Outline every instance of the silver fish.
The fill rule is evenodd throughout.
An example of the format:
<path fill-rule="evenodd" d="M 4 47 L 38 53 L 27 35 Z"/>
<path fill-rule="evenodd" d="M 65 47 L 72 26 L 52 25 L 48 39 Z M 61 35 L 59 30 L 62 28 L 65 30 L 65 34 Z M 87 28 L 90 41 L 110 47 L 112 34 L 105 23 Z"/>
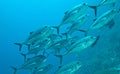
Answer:
<path fill-rule="evenodd" d="M 23 64 L 18 68 L 12 66 L 10 67 L 14 70 L 14 74 L 16 74 L 17 70 L 25 69 L 26 70 L 31 70 L 36 67 L 37 67 L 41 64 L 45 62 L 47 60 L 45 56 L 41 55 L 39 55 L 34 57 L 33 57 L 26 61 L 25 62 L 24 64 Z"/>
<path fill-rule="evenodd" d="M 114 9 L 110 10 L 109 10 L 101 15 L 102 16 L 98 17 L 90 27 L 89 30 L 94 29 L 99 29 L 103 27 L 108 24 L 109 25 L 108 23 L 113 20 L 113 19 L 118 12 L 118 10 Z"/>
<path fill-rule="evenodd" d="M 89 16 L 90 15 L 86 14 L 84 15 L 83 15 L 76 20 L 68 29 L 67 27 L 68 31 L 65 33 L 64 33 L 66 36 L 67 39 L 69 34 L 70 35 L 74 32 L 81 29 L 79 28 L 84 25 L 87 21 Z"/>
<path fill-rule="evenodd" d="M 67 64 L 59 68 L 58 69 L 55 73 L 56 74 L 72 74 L 79 70 L 81 67 L 82 66 L 80 62 L 78 61 L 74 61 L 72 62 Z"/>
<path fill-rule="evenodd" d="M 44 65 L 37 67 L 35 70 L 34 69 L 32 74 L 45 74 L 54 67 L 53 66 L 52 64 L 47 64 L 45 63 Z"/>
<path fill-rule="evenodd" d="M 50 35 L 53 33 L 54 29 L 52 27 L 46 26 L 44 28 L 43 27 L 41 31 L 41 29 L 34 32 L 22 43 L 16 43 L 14 44 L 19 45 L 19 51 L 21 51 L 22 45 L 28 45 L 29 46 L 34 44 L 38 41 L 41 40 L 41 41 L 45 39 Z M 30 49 L 29 47 L 28 49 Z"/>

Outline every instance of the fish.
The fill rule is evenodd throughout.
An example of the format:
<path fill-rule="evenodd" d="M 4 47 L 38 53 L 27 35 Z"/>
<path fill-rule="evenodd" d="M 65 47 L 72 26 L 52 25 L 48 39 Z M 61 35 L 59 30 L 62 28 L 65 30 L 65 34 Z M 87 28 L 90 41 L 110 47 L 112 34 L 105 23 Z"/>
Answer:
<path fill-rule="evenodd" d="M 76 20 L 75 23 L 73 23 L 68 29 L 67 27 L 68 31 L 65 33 L 62 34 L 66 35 L 66 38 L 70 37 L 68 36 L 70 35 L 74 32 L 79 30 L 81 26 L 82 26 L 87 22 L 89 15 L 90 14 L 85 14 L 83 15 Z"/>
<path fill-rule="evenodd" d="M 111 4 L 115 5 L 116 1 L 117 0 L 102 0 L 99 4 L 98 6 L 102 6 L 106 5 Z"/>
<path fill-rule="evenodd" d="M 54 67 L 53 66 L 52 64 L 46 64 L 45 62 L 45 64 L 41 66 L 41 65 L 35 69 L 33 70 L 32 74 L 45 74 Z"/>
<path fill-rule="evenodd" d="M 42 28 L 42 31 L 40 27 L 40 31 L 39 29 L 34 32 L 29 36 L 28 37 L 23 43 L 13 43 L 19 46 L 19 51 L 21 51 L 22 45 L 29 45 L 28 49 L 30 49 L 30 45 L 31 45 L 35 44 L 38 40 L 42 40 L 41 41 L 45 39 L 50 35 L 51 35 L 52 32 L 53 34 L 54 29 L 52 27 L 46 26 Z"/>
<path fill-rule="evenodd" d="M 52 41 L 48 38 L 42 42 L 38 43 L 37 43 L 31 47 L 31 48 L 26 55 L 33 54 L 37 55 L 40 51 L 42 51 L 47 50 L 52 43 Z"/>
<path fill-rule="evenodd" d="M 58 26 L 52 26 L 57 29 L 57 33 L 59 34 L 60 32 L 59 31 L 61 30 L 59 30 L 61 26 L 65 25 L 66 24 L 71 24 L 75 22 L 77 18 L 78 18 L 84 14 L 87 10 L 89 8 L 91 8 L 90 5 L 89 5 L 86 3 L 82 3 L 78 5 L 77 5 L 71 9 L 65 12 L 65 14 L 61 22 Z"/>
<path fill-rule="evenodd" d="M 55 56 L 60 58 L 60 64 L 62 64 L 63 60 L 62 61 L 63 56 L 69 55 L 72 54 L 78 54 L 83 50 L 91 46 L 94 46 L 97 42 L 99 38 L 99 36 L 85 36 L 87 37 L 83 37 L 83 38 L 78 40 L 70 46 L 68 47 L 70 48 L 67 48 L 65 53 L 61 55 L 55 55 Z"/>
<path fill-rule="evenodd" d="M 35 56 L 31 58 L 30 58 L 26 61 L 19 67 L 17 68 L 13 66 L 9 66 L 14 70 L 14 74 L 16 74 L 17 71 L 22 69 L 27 70 L 31 70 L 36 67 L 39 67 L 37 66 L 45 62 L 46 62 L 47 58 L 46 57 L 42 55 L 37 55 L 39 56 Z"/>
<path fill-rule="evenodd" d="M 89 7 L 94 9 L 95 15 L 96 16 L 97 16 L 97 12 L 98 8 L 99 7 L 111 4 L 114 6 L 115 6 L 116 2 L 116 0 L 103 0 L 96 6 L 89 6 Z"/>
<path fill-rule="evenodd" d="M 60 50 L 64 48 L 66 49 L 68 47 L 73 43 L 80 37 L 77 36 L 72 37 L 67 39 L 62 39 L 52 44 L 49 48 L 50 49 L 55 51 L 55 55 L 57 52 L 60 53 Z"/>
<path fill-rule="evenodd" d="M 84 31 L 86 30 L 79 30 L 85 33 L 85 37 L 87 35 L 88 31 L 98 29 L 100 29 L 106 26 L 110 27 L 109 28 L 113 27 L 114 23 L 115 25 L 114 18 L 119 11 L 116 9 L 111 9 L 113 10 L 108 10 L 108 11 L 102 14 L 102 15 L 95 19 L 95 20 L 91 26 L 90 24 L 90 28 L 89 26 L 88 30 Z"/>
<path fill-rule="evenodd" d="M 66 53 L 63 55 L 66 55 L 74 53 L 80 53 L 82 50 L 87 48 L 93 45 L 96 41 L 96 39 L 97 41 L 99 37 L 93 36 L 85 36 L 87 37 L 82 37 L 84 38 L 80 39 L 74 43 L 68 48 Z"/>
<path fill-rule="evenodd" d="M 75 61 L 71 62 L 62 66 L 59 68 L 58 69 L 55 73 L 56 74 L 72 74 L 79 70 L 82 66 L 81 62 L 79 61 Z"/>

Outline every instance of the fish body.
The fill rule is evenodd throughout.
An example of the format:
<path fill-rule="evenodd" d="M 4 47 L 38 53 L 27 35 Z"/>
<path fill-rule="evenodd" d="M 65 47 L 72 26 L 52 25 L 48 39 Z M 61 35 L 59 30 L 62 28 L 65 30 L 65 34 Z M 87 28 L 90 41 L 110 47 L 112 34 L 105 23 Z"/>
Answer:
<path fill-rule="evenodd" d="M 40 64 L 45 62 L 46 61 L 46 57 L 42 55 L 38 55 L 38 56 L 33 57 L 26 61 L 25 61 L 24 65 L 23 63 L 19 69 L 30 69 L 30 70 L 36 67 Z"/>
<path fill-rule="evenodd" d="M 89 29 L 99 29 L 105 26 L 106 24 L 107 26 L 107 22 L 108 23 L 112 20 L 113 20 L 113 19 L 117 13 L 118 11 L 115 9 L 111 9 L 113 10 L 110 10 L 106 12 L 96 19 L 92 25 L 91 25 Z M 108 24 L 108 25 L 109 25 L 110 24 Z"/>
<path fill-rule="evenodd" d="M 49 39 L 48 39 L 44 40 L 44 41 L 37 44 L 33 45 L 29 51 L 28 51 L 27 55 L 30 54 L 35 54 L 35 55 L 39 53 L 40 51 L 45 50 L 48 48 L 49 48 L 49 47 L 52 43 L 53 42 Z"/>
<path fill-rule="evenodd" d="M 40 42 L 44 41 L 48 36 L 49 38 L 49 34 L 50 35 L 53 33 L 54 29 L 52 27 L 46 26 L 42 28 L 42 31 L 41 29 L 34 32 L 22 43 L 13 43 L 19 46 L 19 51 L 21 51 L 22 47 L 22 45 L 27 45 L 28 46 L 28 50 L 30 50 L 30 45 L 32 45 L 36 44 L 36 45 Z"/>
<path fill-rule="evenodd" d="M 26 70 L 32 70 L 45 62 L 47 61 L 45 60 L 47 60 L 45 56 L 41 55 L 37 55 L 39 56 L 35 56 L 31 58 L 26 61 L 18 68 L 12 66 L 10 67 L 14 70 L 14 74 L 17 74 L 15 73 L 19 70 L 23 70 L 21 69 Z"/>
<path fill-rule="evenodd" d="M 49 26 L 45 27 L 46 28 L 42 31 L 38 33 L 37 34 L 36 36 L 30 39 L 28 39 L 22 44 L 27 44 L 25 45 L 31 44 L 35 44 L 35 42 L 39 41 L 37 40 L 41 40 L 41 41 L 45 39 L 47 38 L 45 37 L 48 37 L 52 32 L 53 34 L 54 29 L 51 27 L 47 27 Z"/>
<path fill-rule="evenodd" d="M 75 23 L 72 24 L 66 33 L 71 35 L 73 32 L 79 30 L 81 26 L 82 26 L 87 22 L 88 18 L 88 16 L 90 15 L 86 14 L 84 15 L 83 15 L 77 19 Z"/>
<path fill-rule="evenodd" d="M 70 45 L 71 47 L 71 44 L 75 42 L 75 41 L 79 38 L 75 36 L 75 37 L 70 38 L 66 39 L 63 39 L 58 41 L 54 43 L 50 46 L 50 49 L 54 49 L 55 50 L 65 48 L 65 49 L 69 47 Z"/>
<path fill-rule="evenodd" d="M 53 66 L 52 64 L 46 64 L 41 66 L 40 66 L 35 69 L 32 74 L 45 74 L 54 67 Z"/>
<path fill-rule="evenodd" d="M 98 6 L 102 6 L 110 4 L 115 4 L 116 2 L 116 0 L 102 0 L 99 4 Z"/>
<path fill-rule="evenodd" d="M 67 50 L 69 50 L 63 55 L 67 55 L 73 53 L 78 53 L 82 51 L 84 49 L 88 48 L 89 47 L 96 42 L 97 38 L 98 37 L 92 36 L 87 36 L 77 41 L 70 46 Z"/>
<path fill-rule="evenodd" d="M 72 74 L 76 72 L 78 70 L 79 70 L 82 65 L 81 64 L 79 61 L 74 61 L 72 62 L 67 64 L 58 69 L 55 73 L 56 74 Z"/>
<path fill-rule="evenodd" d="M 87 3 L 84 3 L 80 4 L 72 8 L 72 9 L 65 12 L 65 16 L 64 16 L 62 21 L 60 25 L 64 24 L 73 23 L 76 19 L 82 15 L 87 11 L 88 7 Z"/>

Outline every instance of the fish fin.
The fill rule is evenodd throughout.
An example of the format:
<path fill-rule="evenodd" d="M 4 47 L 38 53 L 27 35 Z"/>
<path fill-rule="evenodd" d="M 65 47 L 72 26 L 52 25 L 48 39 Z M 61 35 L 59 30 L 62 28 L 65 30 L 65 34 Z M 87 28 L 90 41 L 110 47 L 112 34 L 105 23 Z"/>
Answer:
<path fill-rule="evenodd" d="M 30 51 L 30 49 L 31 45 L 29 44 L 27 44 L 28 47 L 28 51 Z"/>
<path fill-rule="evenodd" d="M 14 70 L 14 73 L 12 74 L 16 74 L 17 70 L 17 68 L 13 66 L 9 66 Z"/>
<path fill-rule="evenodd" d="M 68 32 L 63 33 L 61 34 L 66 36 L 66 40 L 67 38 L 68 40 L 69 36 Z"/>
<path fill-rule="evenodd" d="M 97 10 L 98 6 L 87 6 L 89 7 L 93 9 L 94 9 L 95 16 L 97 16 Z"/>
<path fill-rule="evenodd" d="M 23 53 L 19 53 L 24 57 L 24 63 L 26 61 L 26 57 L 27 55 Z"/>
<path fill-rule="evenodd" d="M 51 26 L 56 29 L 57 29 L 57 34 L 61 33 L 60 32 L 60 28 L 59 30 L 60 26 Z"/>
<path fill-rule="evenodd" d="M 57 49 L 58 53 L 59 55 L 60 53 L 60 48 Z"/>
<path fill-rule="evenodd" d="M 20 43 L 14 43 L 14 44 L 19 46 L 19 50 L 20 52 L 22 48 L 22 44 Z"/>
<path fill-rule="evenodd" d="M 95 42 L 90 46 L 93 47 L 94 47 L 98 41 L 100 37 L 101 36 L 97 36 L 97 38 Z"/>
<path fill-rule="evenodd" d="M 47 58 L 50 54 L 49 53 L 45 51 L 45 48 L 43 51 L 43 56 L 45 56 L 45 53 Z"/>
<path fill-rule="evenodd" d="M 115 21 L 113 20 L 111 20 L 107 25 L 110 30 L 115 24 Z"/>
<path fill-rule="evenodd" d="M 62 65 L 63 57 L 63 55 L 53 55 L 55 56 L 59 58 L 60 58 L 60 65 Z"/>
<path fill-rule="evenodd" d="M 88 35 L 88 31 L 87 30 L 83 30 L 79 29 L 78 31 L 83 32 L 85 37 L 86 36 Z"/>

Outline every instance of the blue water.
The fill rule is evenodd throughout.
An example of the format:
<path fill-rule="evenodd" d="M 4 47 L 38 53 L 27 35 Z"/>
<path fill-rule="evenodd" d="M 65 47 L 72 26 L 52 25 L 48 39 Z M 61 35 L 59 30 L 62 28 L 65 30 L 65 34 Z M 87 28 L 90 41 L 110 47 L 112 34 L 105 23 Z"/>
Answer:
<path fill-rule="evenodd" d="M 13 74 L 13 70 L 9 67 L 12 65 L 13 66 L 19 67 L 23 62 L 23 57 L 21 56 L 17 46 L 12 43 L 17 42 L 23 42 L 25 39 L 29 34 L 29 32 L 33 31 L 37 29 L 41 26 L 48 25 L 52 26 L 53 25 L 58 25 L 61 21 L 64 15 L 64 12 L 67 10 L 80 3 L 86 2 L 92 5 L 96 5 L 101 1 L 99 0 L 55 0 L 1 0 L 0 3 L 0 74 Z M 119 61 L 120 55 L 120 35 L 119 31 L 120 27 L 120 22 L 119 17 L 120 19 L 120 14 L 117 14 L 119 15 L 115 17 L 115 26 L 111 29 L 106 28 L 100 32 L 100 39 L 98 43 L 94 47 L 86 49 L 86 51 L 81 52 L 78 59 L 82 62 L 83 66 L 82 67 L 77 73 L 78 74 L 93 74 L 91 73 L 97 70 L 100 70 L 103 66 L 110 67 L 110 65 L 113 65 L 120 64 L 120 59 Z M 109 9 L 110 9 L 113 7 L 109 5 L 106 6 L 100 7 L 98 10 L 98 16 Z M 53 56 L 52 56 L 48 59 L 50 63 L 57 65 L 58 65 L 59 61 L 59 59 Z M 21 70 L 16 73 L 18 74 L 30 74 L 30 71 Z M 66 63 L 67 63 L 71 61 L 72 56 L 70 56 L 64 59 L 67 59 L 63 62 Z M 94 18 L 94 11 L 90 9 L 88 12 L 92 17 L 90 18 Z M 120 7 L 119 2 L 117 2 L 116 6 L 113 8 L 118 8 Z M 108 61 L 113 58 L 114 59 L 113 62 Z M 88 21 L 90 22 L 88 23 L 92 23 L 92 19 Z M 53 69 L 52 72 L 53 72 L 57 69 Z M 51 74 L 50 72 L 47 74 Z"/>

